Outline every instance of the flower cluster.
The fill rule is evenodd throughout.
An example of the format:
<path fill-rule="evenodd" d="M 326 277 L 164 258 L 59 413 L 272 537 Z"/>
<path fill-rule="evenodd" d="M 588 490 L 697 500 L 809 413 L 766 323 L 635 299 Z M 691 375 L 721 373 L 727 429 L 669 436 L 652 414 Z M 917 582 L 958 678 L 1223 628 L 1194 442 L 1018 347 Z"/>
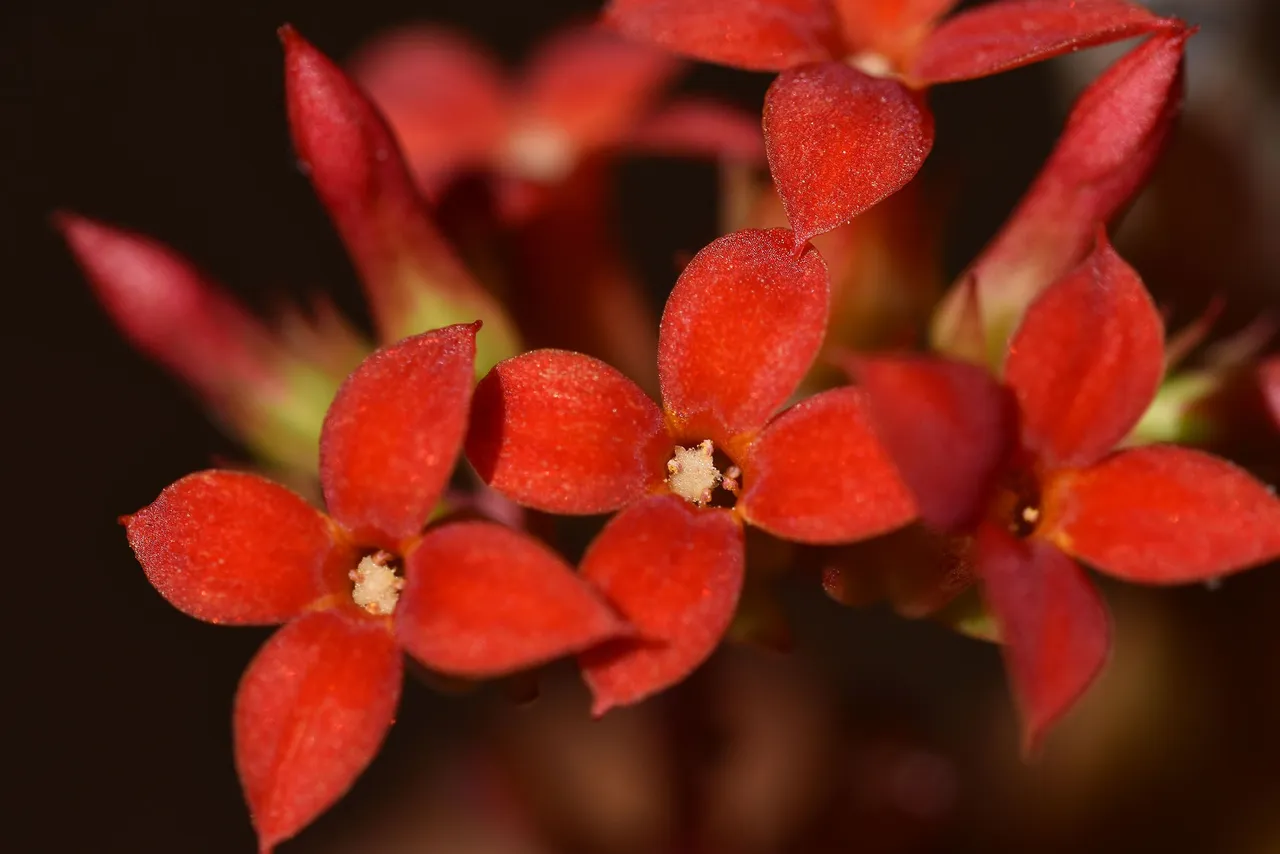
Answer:
<path fill-rule="evenodd" d="M 1107 611 L 1077 560 L 1124 580 L 1155 585 L 1209 580 L 1280 557 L 1280 502 L 1271 489 L 1231 463 L 1194 449 L 1147 442 L 1142 419 L 1163 404 L 1175 349 L 1141 278 L 1111 247 L 1106 229 L 1151 173 L 1179 111 L 1187 26 L 1120 0 L 997 0 L 946 18 L 952 0 L 612 0 L 604 15 L 608 27 L 567 30 L 508 83 L 484 52 L 441 30 L 404 30 L 368 47 L 345 72 L 289 28 L 282 30 L 289 123 L 300 159 L 363 279 L 381 347 L 373 350 L 329 310 L 287 316 L 275 330 L 242 309 L 186 261 L 155 241 L 66 213 L 56 219 L 107 310 L 131 340 L 190 385 L 284 486 L 257 474 L 217 469 L 182 477 L 123 523 L 148 580 L 178 610 L 209 623 L 283 625 L 248 667 L 235 700 L 236 763 L 263 852 L 297 833 L 342 795 L 375 754 L 396 712 L 405 652 L 434 672 L 487 679 L 575 655 L 599 715 L 675 686 L 711 656 L 739 615 L 748 568 L 747 527 L 785 543 L 826 546 L 866 541 L 920 522 L 942 540 L 954 565 L 930 595 L 932 613 L 974 584 L 1005 654 L 1029 750 L 1093 682 L 1111 647 Z M 934 142 L 927 87 L 992 74 L 1081 48 L 1143 36 L 1079 98 L 1057 147 L 1010 221 L 932 311 L 929 353 L 853 352 L 879 304 L 861 248 L 906 218 L 879 204 L 911 182 Z M 773 180 L 736 225 L 689 260 L 653 325 L 602 226 L 608 162 L 636 150 L 751 165 L 766 160 Z M 478 174 L 496 213 L 494 229 L 516 249 L 515 295 L 473 275 L 436 224 L 436 208 Z M 753 119 L 707 100 L 660 99 L 680 62 L 661 50 L 778 74 L 765 99 L 762 137 Z M 616 514 L 600 528 L 577 568 L 522 529 L 520 507 L 557 515 Z M 1280 369 L 1251 350 L 1239 357 L 1280 423 Z M 836 362 L 854 382 L 833 384 L 819 357 Z M 929 310 L 929 287 L 903 289 Z"/>

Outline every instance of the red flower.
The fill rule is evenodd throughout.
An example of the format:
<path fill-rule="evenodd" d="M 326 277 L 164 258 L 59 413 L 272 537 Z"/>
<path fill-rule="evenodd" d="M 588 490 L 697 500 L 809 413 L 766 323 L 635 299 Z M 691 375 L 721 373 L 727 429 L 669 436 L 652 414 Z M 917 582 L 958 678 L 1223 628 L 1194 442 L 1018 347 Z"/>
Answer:
<path fill-rule="evenodd" d="M 611 0 L 606 19 L 621 32 L 697 58 L 748 69 L 782 71 L 766 97 L 764 124 L 768 159 L 799 243 L 841 224 L 900 189 L 917 172 L 932 146 L 934 122 L 919 92 L 930 85 L 987 76 L 1082 48 L 1163 30 L 1181 29 L 1181 22 L 1160 18 L 1124 0 L 1000 0 L 938 22 L 956 0 Z"/>
<path fill-rule="evenodd" d="M 873 358 L 855 363 L 885 443 L 916 496 L 922 519 L 939 529 L 972 537 L 976 571 L 1000 630 L 1029 749 L 1090 684 L 1105 661 L 1110 644 L 1108 619 L 1103 603 L 1072 557 L 1128 581 L 1163 585 L 1209 579 L 1280 557 L 1280 502 L 1268 488 L 1225 461 L 1190 449 L 1156 445 L 1109 453 L 1130 432 L 1153 398 L 1164 370 L 1163 324 L 1140 279 L 1102 238 L 1092 255 L 1033 302 L 1011 343 L 1002 384 L 982 367 L 927 357 Z"/>
<path fill-rule="evenodd" d="M 680 277 L 667 303 L 660 328 L 658 368 L 663 402 L 661 410 L 633 382 L 602 362 L 569 351 L 539 350 L 500 363 L 477 387 L 466 454 L 486 482 L 518 503 L 553 513 L 586 514 L 623 510 L 592 543 L 580 570 L 638 630 L 638 639 L 610 644 L 581 657 L 597 713 L 642 699 L 682 679 L 711 653 L 730 624 L 743 582 L 743 522 L 787 539 L 815 543 L 854 541 L 900 527 L 915 518 L 914 502 L 868 426 L 863 391 L 847 387 L 817 395 L 775 416 L 809 368 L 821 343 L 828 316 L 829 289 L 825 264 L 812 248 L 795 258 L 791 231 L 746 230 L 719 239 L 695 256 Z"/>
<path fill-rule="evenodd" d="M 522 669 L 620 635 L 627 628 L 557 556 L 524 535 L 489 522 L 458 522 L 421 532 L 454 467 L 466 428 L 478 323 L 436 330 L 381 350 L 364 361 L 341 388 L 324 421 L 319 464 L 328 517 L 283 487 L 252 474 L 213 470 L 187 476 L 165 489 L 154 503 L 126 519 L 129 540 L 151 583 L 174 606 L 197 619 L 228 624 L 287 624 L 262 648 L 244 675 L 235 702 L 236 763 L 263 852 L 296 833 L 341 796 L 376 752 L 395 714 L 402 674 L 401 647 L 434 670 L 471 677 L 485 677 Z"/>

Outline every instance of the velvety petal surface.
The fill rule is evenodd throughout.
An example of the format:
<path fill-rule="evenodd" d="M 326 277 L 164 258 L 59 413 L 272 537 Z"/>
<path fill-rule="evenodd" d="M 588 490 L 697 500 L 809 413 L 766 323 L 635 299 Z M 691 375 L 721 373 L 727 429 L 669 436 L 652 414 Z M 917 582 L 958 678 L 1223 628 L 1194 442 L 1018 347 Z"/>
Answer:
<path fill-rule="evenodd" d="M 440 497 L 462 449 L 471 397 L 477 323 L 449 327 L 410 338 L 375 352 L 359 366 L 341 387 L 330 408 L 321 435 L 320 479 L 326 502 L 333 517 L 350 529 L 361 545 L 375 545 L 397 552 L 402 541 L 418 533 Z"/>
<path fill-rule="evenodd" d="M 1083 264 L 1046 290 L 1029 308 L 1010 346 L 1004 375 L 1020 406 L 1023 444 L 1048 467 L 1082 465 L 1098 459 L 1126 436 L 1152 401 L 1164 372 L 1163 322 L 1138 274 L 1119 257 L 1102 235 L 1097 249 Z"/>
<path fill-rule="evenodd" d="M 833 0 L 841 22 L 847 49 L 854 56 L 867 52 L 873 52 L 889 60 L 896 67 L 912 56 L 919 45 L 930 33 L 936 20 L 957 4 L 959 0 Z"/>
<path fill-rule="evenodd" d="M 687 98 L 674 101 L 643 119 L 629 136 L 627 144 L 631 150 L 662 155 L 704 158 L 749 163 L 762 163 L 766 160 L 760 117 L 712 100 Z"/>
<path fill-rule="evenodd" d="M 184 613 L 208 622 L 238 624 L 271 624 L 288 620 L 334 590 L 333 564 L 341 562 L 346 550 L 335 544 L 328 519 L 298 495 L 255 474 L 214 470 L 188 475 L 165 489 L 153 503 L 125 519 L 128 539 L 150 582 L 169 602 Z"/>
<path fill-rule="evenodd" d="M 605 22 L 624 35 L 699 59 L 752 70 L 780 70 L 802 63 L 826 60 L 839 55 L 836 21 L 827 0 L 611 0 L 605 11 Z"/>
<path fill-rule="evenodd" d="M 791 224 L 800 243 L 845 223 L 902 188 L 915 176 L 931 149 L 934 136 L 933 120 L 921 97 L 895 80 L 872 77 L 845 64 L 830 62 L 799 67 L 780 74 L 766 94 L 763 123 L 769 167 Z"/>
<path fill-rule="evenodd" d="M 1065 714 L 1095 679 L 1107 659 L 1110 647 L 1110 622 L 1100 595 L 1077 564 L 1049 542 L 1035 538 L 1020 541 L 995 526 L 983 524 L 978 531 L 978 572 L 983 582 L 985 598 L 999 625 L 1006 662 L 1022 717 L 1024 752 L 1033 752 L 1050 726 Z"/>
<path fill-rule="evenodd" d="M 637 631 L 636 639 L 610 643 L 580 656 L 583 672 L 594 698 L 593 712 L 598 716 L 613 707 L 635 703 L 678 683 L 710 656 L 729 627 L 742 589 L 744 560 L 742 528 L 727 509 L 698 509 L 673 495 L 647 497 L 613 519 L 596 538 L 583 559 L 581 571 Z"/>
<path fill-rule="evenodd" d="M 961 12 L 939 25 L 924 43 L 907 76 L 920 86 L 987 76 L 1083 48 L 1180 27 L 1180 22 L 1159 17 L 1141 7 L 1123 0 L 998 0 Z"/>
<path fill-rule="evenodd" d="M 1112 575 L 1134 582 L 1157 584 L 1178 583 L 1211 579 L 1280 558 L 1280 501 L 1268 487 L 1225 460 L 1186 448 L 1156 445 L 1120 452 L 1087 469 L 1062 472 L 1045 486 L 1041 531 L 1066 551 Z"/>
<path fill-rule="evenodd" d="M 639 497 L 665 477 L 665 464 L 672 451 L 660 410 L 637 385 L 604 362 L 579 354 L 556 350 L 537 350 L 500 363 L 477 386 L 466 444 L 467 457 L 485 482 L 516 502 L 552 513 L 600 513 L 614 510 Z"/>
<path fill-rule="evenodd" d="M 744 491 L 735 508 L 746 521 L 784 539 L 810 543 L 842 543 L 868 538 L 904 526 L 916 517 L 915 501 L 872 427 L 865 390 L 847 387 L 817 394 L 782 413 L 768 425 L 752 446 L 745 470 Z"/>
<path fill-rule="evenodd" d="M 868 394 L 873 424 L 907 485 L 914 493 L 921 518 L 931 526 L 948 531 L 962 530 L 974 524 L 984 511 L 989 494 L 1013 447 L 1017 429 L 1016 412 L 1011 395 L 986 370 L 972 364 L 915 356 L 863 358 L 851 362 L 850 370 Z"/>
<path fill-rule="evenodd" d="M 682 272 L 666 304 L 660 327 L 658 367 L 664 405 L 668 413 L 694 432 L 724 433 L 712 436 L 718 442 L 760 430 L 768 418 L 785 403 L 811 365 L 821 345 L 829 310 L 829 283 L 825 264 L 817 252 L 809 247 L 796 257 L 793 233 L 785 229 L 749 229 L 721 237 L 699 252 Z"/>
<path fill-rule="evenodd" d="M 631 628 L 559 556 L 527 535 L 487 521 L 448 523 L 428 533 L 406 559 L 406 584 L 395 614 L 396 633 L 404 648 L 427 666 L 439 672 L 475 678 L 490 677 L 525 669 L 629 633 Z"/>
<path fill-rule="evenodd" d="M 368 619 L 354 609 L 309 613 L 281 629 L 264 645 L 242 677 L 234 706 L 235 763 L 263 852 L 269 854 L 276 844 L 295 835 L 340 798 L 375 756 L 394 718 L 402 683 L 402 657 L 384 621 Z"/>

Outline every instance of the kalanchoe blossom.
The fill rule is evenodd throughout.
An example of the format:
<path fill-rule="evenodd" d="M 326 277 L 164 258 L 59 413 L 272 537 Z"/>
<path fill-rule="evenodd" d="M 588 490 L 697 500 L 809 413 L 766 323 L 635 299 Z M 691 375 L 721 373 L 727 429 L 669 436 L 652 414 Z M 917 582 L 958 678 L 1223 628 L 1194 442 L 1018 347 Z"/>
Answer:
<path fill-rule="evenodd" d="M 913 502 L 867 423 L 863 392 L 849 387 L 820 394 L 778 414 L 809 368 L 821 344 L 828 315 L 829 287 L 825 263 L 812 248 L 796 258 L 790 230 L 746 230 L 721 238 L 702 250 L 683 271 L 667 303 L 660 328 L 658 368 L 663 406 L 657 406 L 631 380 L 599 361 L 571 352 L 540 349 L 500 363 L 477 387 L 466 451 L 484 481 L 520 504 L 556 514 L 587 514 L 620 511 L 588 549 L 580 570 L 637 629 L 637 638 L 605 645 L 580 658 L 598 713 L 645 698 L 681 680 L 711 654 L 731 622 L 743 582 L 743 522 L 794 542 L 827 543 L 855 541 L 900 527 L 916 517 Z"/>
<path fill-rule="evenodd" d="M 1211 579 L 1280 557 L 1280 502 L 1269 488 L 1225 461 L 1190 449 L 1156 445 L 1109 453 L 1133 428 L 1154 396 L 1164 369 L 1163 324 L 1140 279 L 1102 238 L 1090 258 L 1046 290 L 1032 303 L 1011 343 L 1002 384 L 983 366 L 927 357 L 867 358 L 852 367 L 869 395 L 873 417 L 918 502 L 922 519 L 936 528 L 971 539 L 974 567 L 987 605 L 999 628 L 1029 750 L 1090 685 L 1108 656 L 1109 620 L 1103 602 L 1072 557 L 1124 580 L 1152 584 L 1170 584 Z"/>
<path fill-rule="evenodd" d="M 299 831 L 341 796 L 373 757 L 394 717 L 402 676 L 402 648 L 433 670 L 476 679 L 526 668 L 627 633 L 628 627 L 556 555 L 524 535 L 489 522 L 454 522 L 422 530 L 454 466 L 465 433 L 474 369 L 476 323 L 431 331 L 376 352 L 345 381 L 325 419 L 319 459 L 327 516 L 294 493 L 254 474 L 213 470 L 186 476 L 163 491 L 154 503 L 125 519 L 129 540 L 151 583 L 177 609 L 204 621 L 239 625 L 286 623 L 257 654 L 240 683 L 234 713 L 236 764 L 263 853 Z"/>
<path fill-rule="evenodd" d="M 493 57 L 461 36 L 433 27 L 401 28 L 365 47 L 351 63 L 352 72 L 386 114 L 422 187 L 432 196 L 463 172 L 484 172 L 494 177 L 505 212 L 517 218 L 529 214 L 544 191 L 565 181 L 585 160 L 625 148 L 643 152 L 762 161 L 764 153 L 758 118 L 706 100 L 682 99 L 659 106 L 658 99 L 681 69 L 681 63 L 662 51 L 622 41 L 614 33 L 580 25 L 559 32 L 536 52 L 519 78 L 509 80 Z"/>
<path fill-rule="evenodd" d="M 1124 0 L 998 0 L 939 21 L 955 0 L 620 0 L 611 0 L 605 18 L 620 32 L 697 58 L 748 69 L 782 72 L 766 96 L 764 120 L 768 160 L 800 245 L 814 235 L 835 228 L 900 189 L 919 170 L 933 143 L 933 121 L 921 94 L 930 85 L 987 76 L 1082 48 L 1181 27 L 1180 22 L 1160 18 Z"/>

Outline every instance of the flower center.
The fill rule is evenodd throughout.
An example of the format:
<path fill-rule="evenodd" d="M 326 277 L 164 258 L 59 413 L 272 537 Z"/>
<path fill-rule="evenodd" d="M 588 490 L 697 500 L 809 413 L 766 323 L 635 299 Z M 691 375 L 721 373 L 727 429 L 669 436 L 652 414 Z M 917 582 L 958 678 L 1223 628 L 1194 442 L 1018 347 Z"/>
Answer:
<path fill-rule="evenodd" d="M 1015 471 L 1006 476 L 998 488 L 990 509 L 990 519 L 1018 538 L 1024 539 L 1032 535 L 1036 529 L 1041 518 L 1040 495 L 1039 485 L 1034 475 L 1026 471 Z"/>
<path fill-rule="evenodd" d="M 710 439 L 691 447 L 676 446 L 672 457 L 667 465 L 668 475 L 666 482 L 673 493 L 698 506 L 705 506 L 713 501 L 713 491 L 719 486 L 735 497 L 740 490 L 741 469 L 734 465 L 729 465 L 722 473 L 716 464 L 714 446 Z"/>
<path fill-rule="evenodd" d="M 891 60 L 883 54 L 873 51 L 864 51 L 848 56 L 845 60 L 846 64 L 870 76 L 878 78 L 894 78 L 898 76 Z"/>
<path fill-rule="evenodd" d="M 356 605 L 372 615 L 379 616 L 391 615 L 395 609 L 405 580 L 397 575 L 393 563 L 394 558 L 389 552 L 379 551 L 362 559 L 356 568 L 348 572 L 348 577 L 353 583 L 352 598 Z"/>
<path fill-rule="evenodd" d="M 554 183 L 563 179 L 574 169 L 576 157 L 571 140 L 557 127 L 544 123 L 527 123 L 514 130 L 507 141 L 505 155 L 511 169 L 522 177 L 545 183 Z"/>

